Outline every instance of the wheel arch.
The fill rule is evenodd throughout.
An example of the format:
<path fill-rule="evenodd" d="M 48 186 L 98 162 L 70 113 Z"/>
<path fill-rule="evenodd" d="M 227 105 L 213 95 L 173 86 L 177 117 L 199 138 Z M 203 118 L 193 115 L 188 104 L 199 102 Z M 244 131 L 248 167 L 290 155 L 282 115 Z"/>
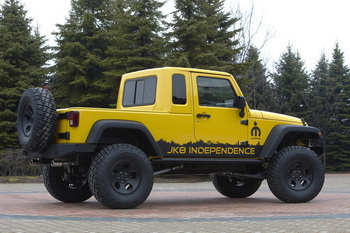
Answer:
<path fill-rule="evenodd" d="M 155 140 L 150 132 L 145 125 L 141 123 L 132 121 L 120 120 L 100 120 L 95 123 L 89 133 L 86 143 L 93 144 L 101 144 L 108 145 L 106 144 L 125 143 L 133 144 L 141 148 L 147 155 L 151 155 L 162 156 L 162 153 Z"/>
<path fill-rule="evenodd" d="M 264 146 L 259 155 L 260 158 L 271 158 L 279 148 L 281 144 L 285 143 L 287 145 L 296 145 L 296 141 L 299 139 L 303 140 L 310 139 L 317 139 L 321 138 L 320 130 L 317 128 L 309 126 L 287 125 L 276 125 L 271 131 L 264 145 Z"/>

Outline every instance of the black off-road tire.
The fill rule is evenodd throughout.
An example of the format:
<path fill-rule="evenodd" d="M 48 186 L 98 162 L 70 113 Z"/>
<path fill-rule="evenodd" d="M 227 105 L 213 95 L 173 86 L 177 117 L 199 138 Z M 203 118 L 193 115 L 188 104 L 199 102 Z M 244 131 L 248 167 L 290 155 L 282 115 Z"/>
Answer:
<path fill-rule="evenodd" d="M 214 186 L 218 192 L 227 197 L 232 198 L 245 198 L 250 196 L 254 194 L 259 188 L 262 182 L 261 180 L 251 179 L 248 178 L 244 179 L 238 179 L 227 177 L 228 176 L 213 175 L 212 177 L 212 181 Z"/>
<path fill-rule="evenodd" d="M 17 130 L 19 141 L 22 147 L 25 151 L 32 152 L 44 152 L 47 148 L 55 135 L 55 131 L 57 119 L 56 106 L 55 101 L 50 91 L 42 88 L 30 88 L 25 91 L 22 96 L 19 103 L 17 117 Z"/>
<path fill-rule="evenodd" d="M 103 149 L 94 157 L 89 170 L 89 184 L 92 192 L 96 199 L 102 204 L 107 207 L 115 209 L 128 209 L 137 207 L 147 199 L 153 187 L 154 177 L 153 168 L 150 161 L 144 152 L 132 145 L 128 144 L 114 144 Z"/>
<path fill-rule="evenodd" d="M 92 196 L 87 180 L 83 180 L 79 185 L 75 184 L 73 185 L 66 181 L 64 181 L 64 167 L 57 167 L 45 166 L 43 172 L 44 183 L 47 190 L 54 198 L 60 201 L 68 203 L 73 203 L 82 202 L 88 199 Z"/>
<path fill-rule="evenodd" d="M 325 175 L 324 167 L 320 159 L 315 152 L 306 147 L 296 146 L 291 146 L 281 149 L 273 158 L 268 167 L 267 180 L 269 188 L 276 197 L 282 201 L 290 203 L 300 203 L 307 202 L 315 198 L 321 190 L 323 186 Z"/>

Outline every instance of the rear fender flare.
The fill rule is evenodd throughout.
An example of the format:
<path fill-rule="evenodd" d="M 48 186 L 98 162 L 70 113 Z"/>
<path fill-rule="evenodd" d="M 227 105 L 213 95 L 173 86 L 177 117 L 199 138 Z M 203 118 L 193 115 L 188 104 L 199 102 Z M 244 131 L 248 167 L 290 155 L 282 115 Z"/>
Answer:
<path fill-rule="evenodd" d="M 162 153 L 158 145 L 150 132 L 147 128 L 146 126 L 141 123 L 132 121 L 120 120 L 101 120 L 96 122 L 95 122 L 87 138 L 86 143 L 93 144 L 98 144 L 103 135 L 106 130 L 129 130 L 140 133 L 148 140 L 149 146 L 151 146 L 156 156 L 162 156 Z"/>

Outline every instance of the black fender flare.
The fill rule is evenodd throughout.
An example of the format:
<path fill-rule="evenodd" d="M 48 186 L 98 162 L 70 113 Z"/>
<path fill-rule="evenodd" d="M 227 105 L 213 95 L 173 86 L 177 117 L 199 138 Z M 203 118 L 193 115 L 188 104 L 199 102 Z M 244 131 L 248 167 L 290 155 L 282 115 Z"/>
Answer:
<path fill-rule="evenodd" d="M 279 145 L 285 136 L 286 135 L 290 133 L 303 133 L 309 135 L 309 137 L 313 139 L 317 139 L 320 138 L 320 129 L 316 128 L 317 127 L 305 126 L 291 125 L 285 124 L 281 124 L 283 125 L 278 125 L 273 128 L 270 133 L 259 155 L 259 158 L 271 158 L 277 149 Z"/>
<path fill-rule="evenodd" d="M 105 131 L 108 129 L 118 130 L 122 129 L 123 130 L 129 130 L 136 131 L 140 133 L 148 140 L 149 144 L 152 148 L 155 153 L 154 155 L 157 156 L 163 156 L 163 155 L 158 145 L 150 132 L 147 127 L 143 124 L 139 122 L 123 120 L 100 120 L 96 122 L 95 122 L 91 129 L 86 141 L 86 143 L 91 144 L 98 144 Z"/>

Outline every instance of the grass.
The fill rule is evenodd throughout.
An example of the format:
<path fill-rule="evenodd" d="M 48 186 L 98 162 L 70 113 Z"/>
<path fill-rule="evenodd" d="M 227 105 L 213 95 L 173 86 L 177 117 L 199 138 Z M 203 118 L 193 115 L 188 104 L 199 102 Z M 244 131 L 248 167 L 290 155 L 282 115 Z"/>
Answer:
<path fill-rule="evenodd" d="M 0 183 L 41 183 L 43 182 L 43 178 L 38 176 L 0 176 Z"/>
<path fill-rule="evenodd" d="M 182 182 L 186 183 L 199 182 L 208 181 L 210 180 L 209 176 L 207 176 L 201 175 L 203 176 L 195 175 L 161 175 L 155 177 L 155 182 L 160 183 L 172 183 L 177 182 L 182 183 Z M 0 176 L 0 184 L 3 183 L 43 183 L 43 177 L 41 176 Z"/>

